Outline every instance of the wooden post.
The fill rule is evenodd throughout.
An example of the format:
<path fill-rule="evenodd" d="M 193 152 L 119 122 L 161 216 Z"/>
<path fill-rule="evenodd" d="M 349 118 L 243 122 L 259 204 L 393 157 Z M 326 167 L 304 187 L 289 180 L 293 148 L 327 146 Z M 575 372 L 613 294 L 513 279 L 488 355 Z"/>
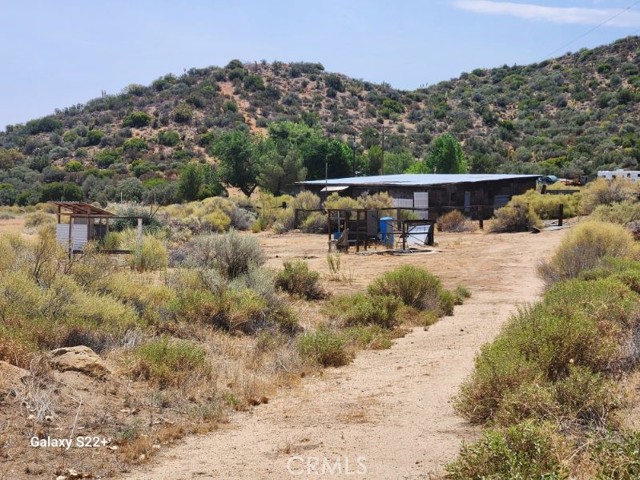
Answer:
<path fill-rule="evenodd" d="M 406 222 L 403 222 L 402 227 L 402 249 L 403 251 L 406 250 L 406 239 L 408 230 Z"/>
<path fill-rule="evenodd" d="M 559 213 L 558 226 L 563 226 L 563 220 L 564 208 L 564 204 L 560 204 L 559 207 Z"/>
<path fill-rule="evenodd" d="M 74 217 L 70 214 L 69 221 L 69 226 L 68 253 L 70 259 L 71 259 L 73 255 L 73 233 Z"/>
<path fill-rule="evenodd" d="M 479 206 L 478 207 L 478 214 L 479 226 L 480 230 L 483 230 L 484 228 L 484 209 L 482 205 L 481 205 Z"/>
<path fill-rule="evenodd" d="M 140 216 L 137 220 L 137 252 L 139 256 L 141 254 L 142 240 L 143 234 L 142 223 L 142 219 Z"/>

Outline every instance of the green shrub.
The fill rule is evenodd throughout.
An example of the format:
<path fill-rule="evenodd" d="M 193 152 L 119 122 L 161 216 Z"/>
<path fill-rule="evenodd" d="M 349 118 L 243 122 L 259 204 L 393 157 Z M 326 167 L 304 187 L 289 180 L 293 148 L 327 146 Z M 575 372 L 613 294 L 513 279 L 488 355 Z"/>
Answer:
<path fill-rule="evenodd" d="M 477 225 L 465 217 L 463 213 L 458 210 L 453 210 L 438 218 L 436 223 L 439 231 L 448 232 L 468 232 L 477 230 Z"/>
<path fill-rule="evenodd" d="M 513 197 L 532 206 L 535 213 L 542 219 L 549 220 L 558 218 L 560 205 L 563 205 L 563 214 L 564 218 L 569 218 L 574 217 L 577 213 L 579 204 L 581 197 L 579 194 L 542 194 L 535 190 L 529 190 L 520 196 Z"/>
<path fill-rule="evenodd" d="M 502 334 L 491 344 L 483 346 L 475 361 L 474 370 L 472 374 L 461 387 L 455 404 L 456 410 L 472 423 L 484 423 L 492 419 L 502 404 L 503 398 L 525 385 L 540 383 L 543 375 L 539 366 L 523 355 L 512 335 Z"/>
<path fill-rule="evenodd" d="M 496 479 L 563 479 L 569 476 L 563 461 L 569 449 L 552 423 L 537 423 L 530 420 L 508 428 L 504 431 L 492 430 L 485 432 L 482 439 L 474 444 L 463 446 L 459 458 L 453 463 L 447 466 L 448 478 L 455 480 L 461 480 L 489 478 Z"/>
<path fill-rule="evenodd" d="M 307 217 L 300 226 L 301 231 L 307 233 L 326 233 L 327 229 L 327 217 L 325 213 L 319 212 L 311 212 Z"/>
<path fill-rule="evenodd" d="M 285 261 L 283 265 L 284 269 L 277 273 L 275 280 L 275 286 L 289 293 L 306 299 L 313 300 L 324 298 L 326 294 L 319 284 L 319 273 L 314 271 L 310 271 L 306 262 L 301 260 L 296 260 L 292 261 Z"/>
<path fill-rule="evenodd" d="M 353 209 L 362 208 L 362 204 L 358 201 L 350 197 L 343 197 L 335 192 L 328 196 L 324 203 L 324 208 L 328 210 L 329 209 Z"/>
<path fill-rule="evenodd" d="M 439 279 L 426 270 L 418 267 L 407 265 L 388 272 L 374 280 L 368 287 L 368 291 L 371 296 L 394 296 L 400 299 L 405 305 L 413 307 L 419 310 L 428 310 L 439 311 L 443 306 L 448 311 L 449 299 L 447 294 L 443 295 L 444 290 Z"/>
<path fill-rule="evenodd" d="M 389 295 L 368 295 L 361 293 L 356 294 L 337 296 L 329 301 L 326 307 L 326 311 L 330 318 L 339 322 L 341 327 L 376 325 L 383 328 L 391 328 L 395 326 L 399 323 L 399 318 L 398 314 L 401 306 L 401 301 L 396 297 Z"/>
<path fill-rule="evenodd" d="M 485 422 L 493 418 L 502 406 L 505 399 L 524 386 L 555 383 L 556 401 L 563 409 L 576 412 L 569 393 L 573 389 L 579 392 L 573 396 L 586 403 L 590 394 L 600 409 L 604 404 L 598 391 L 603 392 L 603 384 L 597 376 L 585 376 L 583 367 L 596 374 L 622 370 L 636 362 L 637 350 L 633 333 L 637 327 L 637 303 L 640 297 L 614 277 L 589 281 L 573 280 L 558 283 L 547 292 L 544 301 L 530 308 L 521 310 L 509 323 L 494 342 L 483 347 L 475 362 L 474 372 L 461 388 L 456 407 L 463 415 L 473 422 Z M 608 411 L 602 410 L 599 415 L 606 419 Z M 592 411 L 580 420 L 595 415 Z M 613 410 L 615 401 L 607 406 Z M 590 391 L 589 396 L 581 389 Z"/>
<path fill-rule="evenodd" d="M 165 336 L 150 341 L 136 348 L 132 353 L 130 374 L 133 378 L 146 380 L 156 384 L 161 388 L 172 387 L 182 387 L 189 381 L 197 381 L 203 377 L 210 377 L 212 373 L 211 367 L 207 361 L 205 351 L 198 345 L 186 340 L 172 340 Z"/>
<path fill-rule="evenodd" d="M 234 229 L 225 234 L 200 235 L 193 238 L 188 245 L 190 249 L 189 262 L 194 266 L 212 268 L 228 279 L 233 279 L 248 272 L 251 267 L 257 267 L 262 265 L 266 259 L 258 241 L 255 237 L 238 233 Z"/>
<path fill-rule="evenodd" d="M 210 231 L 220 233 L 228 231 L 230 227 L 231 223 L 231 219 L 221 210 L 215 210 L 201 217 L 202 225 L 204 228 Z"/>
<path fill-rule="evenodd" d="M 499 209 L 495 213 L 495 218 L 491 224 L 490 231 L 494 233 L 501 233 L 522 232 L 529 231 L 533 228 L 538 228 L 542 227 L 542 222 L 530 204 L 514 196 L 507 205 Z"/>
<path fill-rule="evenodd" d="M 598 205 L 591 215 L 591 219 L 604 222 L 609 222 L 624 225 L 630 224 L 632 222 L 640 221 L 640 203 L 625 201 L 626 202 L 616 203 L 609 205 Z"/>
<path fill-rule="evenodd" d="M 390 348 L 393 344 L 392 335 L 389 330 L 378 325 L 370 325 L 364 326 L 360 325 L 346 328 L 343 333 L 347 343 L 359 349 L 381 350 Z"/>
<path fill-rule="evenodd" d="M 599 178 L 594 181 L 589 183 L 582 191 L 580 206 L 581 213 L 586 215 L 591 214 L 599 205 L 611 205 L 616 203 L 631 202 L 638 200 L 638 186 L 629 180 L 623 179 L 616 179 L 609 181 L 602 178 Z"/>
<path fill-rule="evenodd" d="M 566 417 L 574 418 L 581 423 L 594 425 L 598 427 L 606 424 L 610 421 L 609 414 L 622 405 L 622 398 L 615 383 L 601 374 L 592 372 L 589 368 L 578 366 L 569 368 L 568 376 L 554 385 L 556 402 L 563 410 Z"/>
<path fill-rule="evenodd" d="M 390 210 L 394 208 L 394 202 L 392 197 L 386 192 L 379 192 L 374 194 L 366 195 L 362 200 L 362 208 L 373 210 Z"/>
<path fill-rule="evenodd" d="M 128 127 L 141 128 L 147 126 L 151 123 L 152 117 L 145 112 L 141 111 L 137 111 L 131 113 L 124 117 L 123 122 L 123 127 Z"/>
<path fill-rule="evenodd" d="M 164 242 L 156 236 L 150 235 L 143 235 L 141 245 L 129 243 L 128 247 L 133 251 L 129 261 L 130 267 L 140 272 L 166 269 L 168 265 L 168 253 Z"/>
<path fill-rule="evenodd" d="M 36 211 L 25 215 L 25 227 L 33 228 L 42 226 L 43 225 L 51 225 L 55 223 L 55 218 L 53 215 L 40 211 Z"/>
<path fill-rule="evenodd" d="M 316 331 L 302 335 L 298 340 L 298 350 L 302 358 L 309 360 L 324 367 L 332 366 L 337 367 L 347 364 L 351 361 L 352 355 L 346 350 L 346 340 L 343 334 L 325 328 L 321 328 Z"/>
<path fill-rule="evenodd" d="M 614 257 L 623 258 L 632 255 L 634 242 L 631 234 L 622 227 L 614 224 L 589 221 L 576 226 L 563 240 L 560 246 L 552 257 L 539 265 L 538 272 L 548 286 L 558 281 L 577 277 L 581 272 L 599 267 L 606 257 Z"/>
<path fill-rule="evenodd" d="M 472 294 L 470 290 L 466 287 L 460 285 L 456 287 L 455 294 L 456 300 L 454 304 L 459 305 L 463 304 L 464 300 L 470 298 Z"/>
<path fill-rule="evenodd" d="M 321 198 L 312 192 L 308 191 L 303 191 L 291 199 L 290 206 L 295 209 L 313 210 L 320 209 L 321 205 Z"/>
<path fill-rule="evenodd" d="M 596 443 L 595 448 L 592 449 L 591 458 L 598 466 L 597 479 L 626 480 L 634 480 L 640 477 L 640 432 L 624 432 L 618 435 L 610 434 Z"/>
<path fill-rule="evenodd" d="M 163 130 L 158 133 L 157 138 L 159 144 L 166 146 L 175 146 L 179 144 L 181 139 L 179 133 L 175 131 L 171 130 Z"/>

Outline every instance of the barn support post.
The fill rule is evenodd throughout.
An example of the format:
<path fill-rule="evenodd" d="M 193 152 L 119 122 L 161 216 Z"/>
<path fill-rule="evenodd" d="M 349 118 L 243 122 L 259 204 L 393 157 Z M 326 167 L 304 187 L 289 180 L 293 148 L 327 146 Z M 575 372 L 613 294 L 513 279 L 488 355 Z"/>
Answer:
<path fill-rule="evenodd" d="M 139 256 L 141 254 L 142 240 L 143 233 L 142 224 L 142 219 L 140 216 L 137 220 L 137 252 Z"/>
<path fill-rule="evenodd" d="M 479 205 L 478 208 L 478 217 L 480 231 L 484 229 L 484 209 L 482 205 Z"/>

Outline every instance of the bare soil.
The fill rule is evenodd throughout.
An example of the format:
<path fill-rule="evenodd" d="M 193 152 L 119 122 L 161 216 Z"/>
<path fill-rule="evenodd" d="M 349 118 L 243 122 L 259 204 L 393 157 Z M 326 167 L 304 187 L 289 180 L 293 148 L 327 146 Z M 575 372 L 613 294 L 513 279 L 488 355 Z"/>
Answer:
<path fill-rule="evenodd" d="M 234 414 L 225 428 L 207 435 L 190 437 L 177 447 L 165 449 L 148 465 L 131 472 L 127 479 L 264 479 L 341 477 L 383 479 L 425 479 L 442 477 L 446 463 L 455 457 L 463 441 L 473 441 L 479 432 L 454 413 L 453 400 L 460 385 L 472 370 L 474 357 L 482 345 L 495 337 L 501 327 L 518 306 L 536 300 L 542 288 L 535 272 L 537 262 L 551 253 L 559 243 L 565 229 L 534 234 L 437 234 L 438 247 L 430 253 L 417 253 L 403 256 L 350 254 L 342 257 L 340 279 L 331 280 L 326 259 L 327 239 L 323 236 L 292 233 L 282 236 L 261 233 L 260 238 L 269 256 L 268 265 L 278 269 L 286 259 L 305 258 L 312 268 L 325 274 L 326 288 L 333 292 L 361 291 L 378 274 L 402 264 L 411 264 L 425 267 L 440 277 L 449 289 L 462 284 L 471 290 L 472 296 L 450 316 L 427 328 L 415 328 L 388 350 L 360 352 L 352 364 L 341 368 L 325 370 L 321 375 L 305 379 L 299 387 L 282 391 L 267 404 Z"/>

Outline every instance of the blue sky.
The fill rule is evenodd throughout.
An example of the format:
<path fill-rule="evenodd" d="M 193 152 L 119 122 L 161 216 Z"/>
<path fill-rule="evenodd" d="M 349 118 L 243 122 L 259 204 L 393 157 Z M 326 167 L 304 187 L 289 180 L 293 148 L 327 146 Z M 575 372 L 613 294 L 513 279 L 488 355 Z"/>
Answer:
<path fill-rule="evenodd" d="M 451 78 L 475 68 L 530 63 L 640 33 L 640 0 L 510 0 L 398 0 L 394 2 L 374 0 L 154 0 L 112 0 L 107 2 L 66 0 L 0 0 L 0 128 L 52 113 L 54 109 L 81 103 L 100 95 L 102 89 L 113 95 L 132 83 L 148 84 L 166 73 L 179 74 L 192 67 L 223 66 L 235 57 L 243 61 L 310 61 L 323 63 L 326 69 L 375 82 L 387 82 L 396 88 L 411 89 Z"/>

